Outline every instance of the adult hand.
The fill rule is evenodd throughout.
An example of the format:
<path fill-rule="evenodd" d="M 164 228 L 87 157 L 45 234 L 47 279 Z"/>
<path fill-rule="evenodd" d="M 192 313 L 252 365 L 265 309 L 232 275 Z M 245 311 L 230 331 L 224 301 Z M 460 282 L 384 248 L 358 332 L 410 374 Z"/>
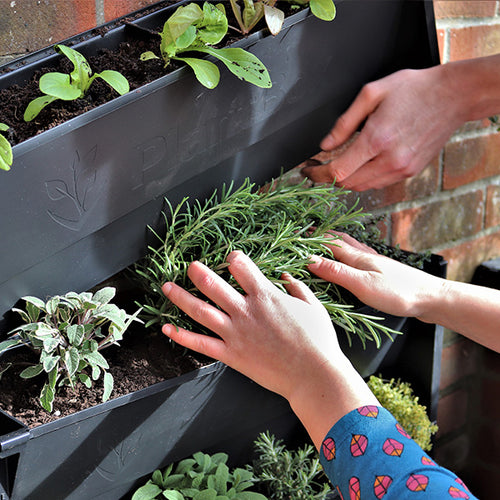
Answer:
<path fill-rule="evenodd" d="M 359 134 L 351 144 L 329 163 L 321 166 L 309 166 L 302 169 L 303 174 L 316 182 L 333 182 L 357 191 L 384 187 L 419 173 L 438 153 L 452 133 L 465 121 L 464 111 L 461 107 L 460 95 L 454 91 L 445 65 L 421 70 L 402 70 L 379 80 L 365 85 L 346 112 L 338 118 L 336 124 L 320 145 L 323 150 L 330 151 L 344 144 L 366 119 L 365 124 Z"/>
<path fill-rule="evenodd" d="M 339 285 L 349 290 L 364 303 L 386 313 L 404 317 L 418 317 L 426 321 L 421 315 L 426 311 L 429 301 L 434 300 L 436 289 L 440 290 L 446 282 L 429 274 L 401 263 L 379 254 L 374 250 L 346 234 L 336 233 L 342 236 L 341 240 L 335 239 L 335 244 L 330 246 L 336 260 L 316 256 L 312 257 L 313 263 L 309 265 L 309 270 L 321 278 Z"/>
<path fill-rule="evenodd" d="M 324 437 L 333 424 L 350 411 L 364 405 L 377 404 L 377 401 L 363 380 L 340 350 L 335 332 L 327 312 L 307 286 L 288 275 L 284 275 L 289 296 L 273 285 L 247 256 L 240 252 L 233 252 L 228 256 L 229 270 L 247 295 L 242 295 L 216 274 L 199 262 L 194 262 L 189 266 L 188 275 L 197 288 L 222 309 L 217 308 L 197 298 L 173 283 L 164 284 L 163 290 L 168 299 L 197 321 L 217 333 L 219 338 L 210 337 L 167 325 L 163 325 L 163 332 L 177 343 L 219 360 L 244 374 L 266 388 L 285 397 L 304 426 L 318 450 Z"/>
<path fill-rule="evenodd" d="M 288 275 L 282 276 L 289 283 L 285 285 L 289 295 L 280 290 L 268 280 L 244 253 L 236 251 L 228 256 L 229 270 L 247 294 L 242 295 L 219 276 L 199 262 L 194 262 L 189 266 L 188 275 L 195 286 L 208 298 L 219 306 L 221 310 L 194 296 L 173 283 L 164 284 L 163 289 L 166 296 L 192 318 L 215 332 L 221 338 L 215 338 L 190 332 L 170 325 L 164 325 L 163 332 L 179 344 L 219 360 L 244 374 L 261 385 L 288 398 L 318 365 L 329 359 L 334 360 L 342 355 L 328 314 L 309 288 L 304 284 Z"/>

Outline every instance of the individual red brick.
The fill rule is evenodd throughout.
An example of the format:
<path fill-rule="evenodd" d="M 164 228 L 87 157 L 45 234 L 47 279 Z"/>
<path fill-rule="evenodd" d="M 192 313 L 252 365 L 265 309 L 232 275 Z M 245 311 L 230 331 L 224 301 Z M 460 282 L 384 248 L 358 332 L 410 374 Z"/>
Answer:
<path fill-rule="evenodd" d="M 418 207 L 404 210 L 392 214 L 392 245 L 398 244 L 404 249 L 412 251 L 418 251 L 444 245 L 458 239 L 472 236 L 481 230 L 483 217 L 484 204 L 482 191 L 478 190 Z"/>
<path fill-rule="evenodd" d="M 494 133 L 486 135 L 457 142 L 451 142 L 445 145 L 443 175 L 443 189 L 452 189 L 475 181 L 481 179 L 500 174 L 500 133 Z"/>
<path fill-rule="evenodd" d="M 464 1 L 434 0 L 433 4 L 436 19 L 457 18 L 466 17 L 464 18 L 485 17 L 490 17 L 495 15 L 496 5 L 496 0 L 472 0 Z"/>
<path fill-rule="evenodd" d="M 496 54 L 500 51 L 500 25 L 481 25 L 461 28 L 454 28 L 449 30 L 449 60 L 454 61 Z"/>
<path fill-rule="evenodd" d="M 448 263 L 447 270 L 447 277 L 454 280 L 470 282 L 476 268 L 483 262 L 500 256 L 500 231 L 483 237 L 477 238 L 471 241 L 440 251 L 439 254 L 443 256 Z"/>
<path fill-rule="evenodd" d="M 105 20 L 108 21 L 124 16 L 132 12 L 143 8 L 151 5 L 157 2 L 159 0 L 121 0 L 119 3 L 114 0 L 104 0 L 104 10 Z"/>
<path fill-rule="evenodd" d="M 450 345 L 443 348 L 441 360 L 441 368 L 440 389 L 442 390 L 451 385 L 456 383 L 461 379 L 474 373 L 477 369 L 478 351 L 477 344 L 460 336 L 458 341 Z"/>
<path fill-rule="evenodd" d="M 46 0 L 42 2 L 35 0 L 12 1 L 6 0 L 0 0 L 0 55 L 15 54 L 34 51 L 60 41 L 94 27 L 96 22 L 95 0 L 68 0 L 63 2 L 55 0 Z"/>
<path fill-rule="evenodd" d="M 467 421 L 467 418 L 469 395 L 465 389 L 461 388 L 439 399 L 438 406 L 438 411 L 437 424 L 439 428 L 437 436 L 438 438 L 450 432 L 459 429 L 465 425 Z"/>
<path fill-rule="evenodd" d="M 491 185 L 487 187 L 486 211 L 485 218 L 485 227 L 489 228 L 495 226 L 500 225 L 500 186 L 496 185 Z"/>

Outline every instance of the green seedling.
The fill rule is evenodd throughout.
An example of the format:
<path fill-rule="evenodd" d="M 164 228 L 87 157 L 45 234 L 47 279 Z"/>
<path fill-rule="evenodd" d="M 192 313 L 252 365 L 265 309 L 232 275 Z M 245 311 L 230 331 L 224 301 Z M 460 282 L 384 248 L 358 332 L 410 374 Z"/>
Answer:
<path fill-rule="evenodd" d="M 122 95 L 129 92 L 129 84 L 126 78 L 119 72 L 112 70 L 105 70 L 100 73 L 93 74 L 89 64 L 83 55 L 77 51 L 63 45 L 55 45 L 54 49 L 68 58 L 72 63 L 74 67 L 73 71 L 69 74 L 54 72 L 47 73 L 41 76 L 39 83 L 39 88 L 45 95 L 39 97 L 30 102 L 27 107 L 24 114 L 24 121 L 32 121 L 47 105 L 59 99 L 67 101 L 75 100 L 85 96 L 91 84 L 96 78 L 100 78 L 113 88 L 118 94 Z"/>
<path fill-rule="evenodd" d="M 34 351 L 39 357 L 38 363 L 29 366 L 20 373 L 21 377 L 27 379 L 45 373 L 47 378 L 40 395 L 41 406 L 50 413 L 53 408 L 53 402 L 58 388 L 65 385 L 73 387 L 78 383 L 82 383 L 88 388 L 102 376 L 104 385 L 103 401 L 108 400 L 113 388 L 113 377 L 108 371 L 109 365 L 100 351 L 112 344 L 117 345 L 132 321 L 137 321 L 138 310 L 134 315 L 128 315 L 125 311 L 110 303 L 115 294 L 115 288 L 107 287 L 93 293 L 84 292 L 80 294 L 70 292 L 62 296 L 54 296 L 45 302 L 35 297 L 23 297 L 26 303 L 25 310 L 12 309 L 20 315 L 24 324 L 13 330 L 9 339 L 0 343 L 0 354 L 18 345 L 25 345 Z"/>
<path fill-rule="evenodd" d="M 0 169 L 9 171 L 13 161 L 13 156 L 12 149 L 11 145 L 7 139 L 4 135 L 0 133 Z M 0 123 L 0 132 L 6 132 L 10 127 L 4 123 Z"/>
<path fill-rule="evenodd" d="M 264 18 L 268 28 L 273 35 L 278 34 L 282 27 L 284 19 L 284 12 L 276 6 L 279 0 L 230 0 L 231 6 L 235 17 L 238 23 L 240 30 L 243 34 L 248 34 L 262 18 Z M 313 14 L 320 19 L 327 21 L 331 21 L 335 18 L 336 12 L 335 6 L 332 0 L 282 0 L 295 5 L 305 7 L 309 5 Z"/>
<path fill-rule="evenodd" d="M 263 64 L 257 57 L 241 48 L 214 48 L 226 35 L 228 28 L 228 22 L 223 4 L 214 5 L 205 1 L 202 8 L 196 3 L 178 7 L 172 16 L 167 20 L 161 33 L 160 53 L 165 63 L 165 68 L 173 60 L 182 61 L 192 68 L 198 81 L 207 88 L 212 89 L 216 87 L 220 80 L 220 73 L 218 67 L 210 61 L 194 57 L 180 57 L 178 54 L 198 52 L 210 55 L 221 61 L 231 72 L 239 78 L 262 88 L 270 88 L 272 84 L 267 70 Z M 141 54 L 141 60 L 160 59 L 157 55 L 149 51 Z"/>
<path fill-rule="evenodd" d="M 156 470 L 149 481 L 134 493 L 132 500 L 151 500 L 159 498 L 171 500 L 183 500 L 187 499 L 202 500 L 266 500 L 266 496 L 248 490 L 254 485 L 255 479 L 251 471 L 240 468 L 231 471 L 226 464 L 228 460 L 228 455 L 224 453 L 218 453 L 210 455 L 199 452 L 194 454 L 192 458 L 182 460 L 174 468 L 174 464 L 170 464 L 164 471 Z"/>

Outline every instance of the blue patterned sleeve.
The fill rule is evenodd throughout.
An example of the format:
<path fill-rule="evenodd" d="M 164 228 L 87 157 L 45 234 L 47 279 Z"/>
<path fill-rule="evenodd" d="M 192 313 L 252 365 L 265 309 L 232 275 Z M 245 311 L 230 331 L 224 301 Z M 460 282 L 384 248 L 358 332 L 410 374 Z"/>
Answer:
<path fill-rule="evenodd" d="M 416 444 L 387 409 L 376 406 L 365 406 L 352 411 L 339 420 L 328 433 L 322 444 L 320 455 L 325 472 L 344 500 L 397 499 L 476 499 L 462 481 L 450 471 L 438 465 Z"/>

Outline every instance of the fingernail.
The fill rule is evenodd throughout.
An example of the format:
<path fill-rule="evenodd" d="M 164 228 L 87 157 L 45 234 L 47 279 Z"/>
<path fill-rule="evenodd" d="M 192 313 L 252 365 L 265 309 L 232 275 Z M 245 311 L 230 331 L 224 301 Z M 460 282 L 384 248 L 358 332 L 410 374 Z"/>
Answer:
<path fill-rule="evenodd" d="M 321 260 L 322 259 L 318 256 L 316 255 L 313 255 L 309 256 L 309 261 L 308 266 L 312 266 L 320 264 Z"/>
<path fill-rule="evenodd" d="M 167 296 L 170 292 L 172 288 L 172 284 L 168 282 L 162 286 L 162 290 L 165 295 Z"/>
<path fill-rule="evenodd" d="M 333 149 L 336 145 L 334 138 L 330 135 L 327 135 L 320 143 L 320 148 L 326 150 Z"/>

